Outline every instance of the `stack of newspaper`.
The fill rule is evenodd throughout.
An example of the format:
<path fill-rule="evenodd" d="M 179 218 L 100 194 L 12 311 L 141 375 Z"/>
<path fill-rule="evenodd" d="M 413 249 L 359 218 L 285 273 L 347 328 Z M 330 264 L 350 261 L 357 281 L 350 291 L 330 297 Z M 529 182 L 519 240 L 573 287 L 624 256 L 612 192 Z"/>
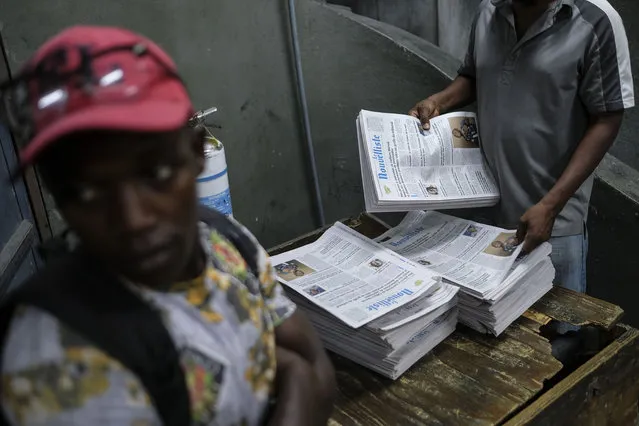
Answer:
<path fill-rule="evenodd" d="M 418 119 L 407 115 L 381 113 L 362 110 L 357 119 L 359 150 L 366 210 L 370 212 L 384 212 L 482 207 L 495 205 L 499 200 L 499 193 L 493 177 L 486 165 L 480 150 L 476 116 L 472 113 L 461 112 L 446 114 L 431 120 L 430 130 L 424 131 Z"/>
<path fill-rule="evenodd" d="M 348 358 L 389 378 L 395 379 L 454 331 L 457 320 L 457 288 L 438 279 L 435 273 L 387 249 L 340 223 L 336 223 L 315 242 L 272 258 L 279 281 L 284 284 L 288 294 L 298 307 L 306 312 L 328 350 Z"/>
<path fill-rule="evenodd" d="M 459 297 L 459 321 L 478 331 L 498 335 L 502 332 L 527 309 L 552 288 L 555 272 L 550 258 L 551 246 L 546 242 L 525 257 L 521 255 L 521 245 L 516 245 L 516 232 L 461 219 L 435 212 L 410 212 L 399 225 L 379 237 L 376 241 L 438 274 L 446 281 L 459 286 L 462 291 Z"/>

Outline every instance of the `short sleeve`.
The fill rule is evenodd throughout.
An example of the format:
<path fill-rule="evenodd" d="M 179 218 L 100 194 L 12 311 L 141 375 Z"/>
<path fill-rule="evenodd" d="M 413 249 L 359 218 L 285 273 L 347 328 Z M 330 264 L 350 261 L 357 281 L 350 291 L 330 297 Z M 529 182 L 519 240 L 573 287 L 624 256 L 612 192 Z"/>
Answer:
<path fill-rule="evenodd" d="M 477 14 L 472 24 L 469 35 L 469 40 L 467 50 L 465 56 L 459 69 L 458 70 L 458 75 L 474 78 L 476 78 L 476 72 L 475 49 L 475 40 L 476 30 L 479 14 Z"/>
<path fill-rule="evenodd" d="M 15 315 L 11 323 L 3 350 L 2 381 L 2 409 L 10 425 L 45 424 L 49 426 L 93 425 L 159 425 L 159 419 L 141 382 L 119 363 L 58 322 L 54 317 L 43 311 L 28 306 Z"/>
<path fill-rule="evenodd" d="M 583 16 L 592 26 L 592 37 L 587 47 L 581 69 L 579 95 L 588 112 L 593 115 L 624 110 L 634 106 L 634 93 L 633 82 L 627 36 L 621 19 L 617 12 L 611 8 L 603 10 L 597 9 Z"/>
<path fill-rule="evenodd" d="M 256 246 L 256 262 L 259 274 L 258 278 L 261 292 L 274 324 L 276 327 L 280 325 L 294 313 L 296 309 L 296 305 L 287 297 L 282 287 L 278 281 L 269 257 L 266 251 L 258 242 L 251 232 L 239 223 L 235 221 L 234 222 Z"/>

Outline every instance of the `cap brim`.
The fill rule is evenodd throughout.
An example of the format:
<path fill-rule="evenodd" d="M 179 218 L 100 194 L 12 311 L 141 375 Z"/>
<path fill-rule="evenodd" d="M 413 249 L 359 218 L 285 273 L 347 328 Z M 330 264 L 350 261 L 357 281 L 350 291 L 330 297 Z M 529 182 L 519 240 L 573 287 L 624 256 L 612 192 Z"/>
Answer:
<path fill-rule="evenodd" d="M 49 126 L 35 137 L 20 154 L 21 168 L 35 163 L 42 152 L 64 136 L 81 131 L 96 130 L 107 130 L 141 132 L 160 132 L 176 130 L 187 124 L 188 120 L 193 112 L 192 106 L 182 101 L 173 102 L 166 100 L 149 99 L 128 104 L 122 103 L 107 105 L 103 104 L 87 107 L 76 113 L 66 116 Z"/>

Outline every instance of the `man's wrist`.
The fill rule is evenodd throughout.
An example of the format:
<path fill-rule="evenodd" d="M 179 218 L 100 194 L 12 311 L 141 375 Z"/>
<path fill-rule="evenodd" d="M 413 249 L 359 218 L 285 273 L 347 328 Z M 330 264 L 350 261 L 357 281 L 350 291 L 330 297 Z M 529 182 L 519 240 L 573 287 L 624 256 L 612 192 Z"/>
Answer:
<path fill-rule="evenodd" d="M 567 201 L 564 201 L 562 196 L 549 192 L 539 203 L 543 205 L 551 212 L 554 217 L 558 216 L 561 211 L 565 205 Z"/>
<path fill-rule="evenodd" d="M 443 92 L 439 92 L 430 96 L 428 99 L 432 101 L 437 107 L 438 111 L 439 109 L 439 114 L 443 114 L 447 112 L 448 110 L 448 105 L 446 101 L 446 97 L 444 96 Z"/>

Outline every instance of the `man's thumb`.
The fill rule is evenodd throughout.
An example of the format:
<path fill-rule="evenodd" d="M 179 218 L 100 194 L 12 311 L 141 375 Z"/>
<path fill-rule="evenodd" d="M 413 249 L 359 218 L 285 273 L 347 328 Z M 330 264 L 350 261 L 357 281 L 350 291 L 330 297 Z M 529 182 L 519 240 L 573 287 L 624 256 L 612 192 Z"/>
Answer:
<path fill-rule="evenodd" d="M 526 222 L 522 220 L 518 226 L 516 234 L 517 244 L 520 244 L 524 242 L 527 232 L 527 224 Z"/>

